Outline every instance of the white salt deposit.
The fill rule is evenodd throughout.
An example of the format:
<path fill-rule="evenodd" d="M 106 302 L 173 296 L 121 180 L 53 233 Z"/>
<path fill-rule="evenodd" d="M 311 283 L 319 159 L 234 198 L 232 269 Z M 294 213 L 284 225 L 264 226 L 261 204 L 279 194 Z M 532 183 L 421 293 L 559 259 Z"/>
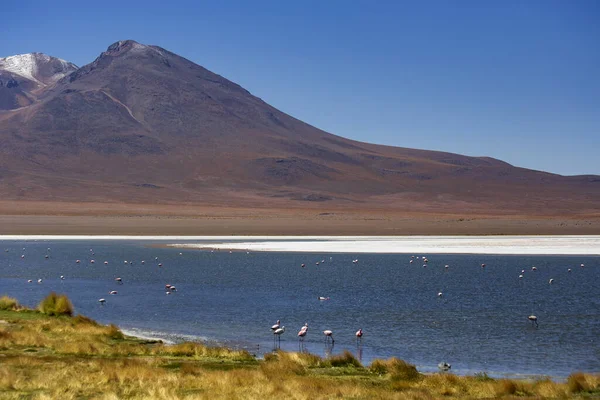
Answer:
<path fill-rule="evenodd" d="M 203 243 L 191 244 L 178 244 L 172 246 L 182 248 L 206 248 L 253 251 L 336 253 L 396 253 L 431 254 L 504 254 L 527 255 L 600 255 L 600 236 L 414 236 L 408 237 L 371 237 L 349 238 L 316 238 L 310 241 L 304 240 L 263 240 L 255 242 L 229 242 L 223 241 L 210 244 Z"/>

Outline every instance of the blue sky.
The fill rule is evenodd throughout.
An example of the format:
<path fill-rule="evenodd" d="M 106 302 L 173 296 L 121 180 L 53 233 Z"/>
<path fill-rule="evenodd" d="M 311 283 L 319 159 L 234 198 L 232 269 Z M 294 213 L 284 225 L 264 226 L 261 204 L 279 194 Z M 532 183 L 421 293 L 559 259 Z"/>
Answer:
<path fill-rule="evenodd" d="M 84 65 L 117 40 L 130 39 L 167 48 L 239 84 L 277 108 L 326 131 L 357 140 L 400 146 L 495 157 L 519 166 L 564 174 L 600 174 L 600 2 L 595 0 L 461 1 L 263 1 L 61 1 L 3 0 L 1 9 L 0 32 L 0 57 L 38 51 Z"/>

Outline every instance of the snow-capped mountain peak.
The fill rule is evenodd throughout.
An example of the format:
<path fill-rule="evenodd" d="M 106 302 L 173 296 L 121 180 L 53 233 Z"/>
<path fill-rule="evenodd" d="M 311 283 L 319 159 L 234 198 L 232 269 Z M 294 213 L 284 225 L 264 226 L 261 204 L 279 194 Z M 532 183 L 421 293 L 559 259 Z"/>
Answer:
<path fill-rule="evenodd" d="M 32 81 L 42 86 L 46 86 L 54 83 L 63 77 L 78 69 L 75 65 L 64 60 L 41 53 L 29 53 L 0 58 L 0 69 L 15 74 Z"/>

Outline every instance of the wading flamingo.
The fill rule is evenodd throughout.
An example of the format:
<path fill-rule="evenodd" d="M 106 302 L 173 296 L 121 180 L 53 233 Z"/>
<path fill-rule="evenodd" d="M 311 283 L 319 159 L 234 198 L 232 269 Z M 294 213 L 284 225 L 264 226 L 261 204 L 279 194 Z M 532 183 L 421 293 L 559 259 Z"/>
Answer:
<path fill-rule="evenodd" d="M 280 320 L 277 320 L 275 324 L 271 327 L 271 330 L 274 331 L 280 328 Z"/>
<path fill-rule="evenodd" d="M 361 327 L 355 334 L 357 341 L 358 342 L 362 342 L 363 331 Z"/>
<path fill-rule="evenodd" d="M 538 327 L 537 316 L 533 315 L 530 315 L 528 318 L 528 320 L 532 322 L 532 325 L 536 325 L 534 326 Z"/>
<path fill-rule="evenodd" d="M 305 323 L 305 324 L 300 330 L 297 335 L 298 335 L 300 341 L 304 341 L 304 339 L 308 331 L 308 323 Z"/>

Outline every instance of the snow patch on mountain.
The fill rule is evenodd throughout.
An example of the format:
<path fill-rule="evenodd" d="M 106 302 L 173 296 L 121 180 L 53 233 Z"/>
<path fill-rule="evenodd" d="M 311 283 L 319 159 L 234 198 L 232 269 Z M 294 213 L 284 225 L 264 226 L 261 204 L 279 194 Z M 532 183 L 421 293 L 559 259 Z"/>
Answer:
<path fill-rule="evenodd" d="M 16 74 L 35 82 L 42 86 L 48 85 L 57 81 L 66 75 L 78 68 L 75 65 L 64 60 L 56 58 L 40 53 L 29 53 L 0 58 L 0 69 Z M 40 80 L 38 72 L 42 64 L 48 64 L 54 62 L 59 64 L 55 68 L 56 72 L 49 77 L 45 77 L 44 82 Z"/>

